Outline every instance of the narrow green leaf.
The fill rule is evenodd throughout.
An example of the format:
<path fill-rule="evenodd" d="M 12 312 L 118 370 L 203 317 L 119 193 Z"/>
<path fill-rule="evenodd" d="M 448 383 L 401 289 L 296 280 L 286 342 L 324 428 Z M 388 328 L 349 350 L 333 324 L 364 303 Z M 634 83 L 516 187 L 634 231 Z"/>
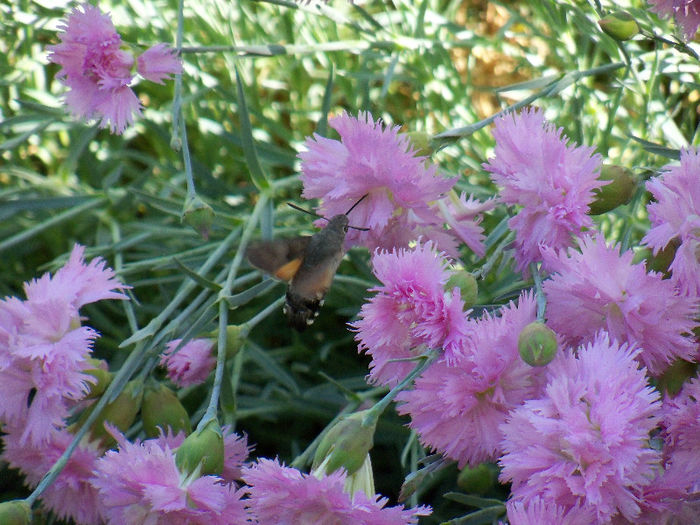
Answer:
<path fill-rule="evenodd" d="M 216 292 L 220 291 L 222 287 L 218 284 L 203 277 L 188 267 L 177 257 L 173 257 L 173 260 L 178 268 L 179 268 L 188 276 L 204 288 Z"/>
<path fill-rule="evenodd" d="M 241 129 L 241 136 L 244 153 L 250 172 L 252 181 L 257 188 L 262 191 L 270 187 L 270 183 L 267 179 L 259 161 L 252 133 L 250 118 L 245 99 L 242 81 L 238 69 L 235 68 L 238 99 L 238 106 Z"/>

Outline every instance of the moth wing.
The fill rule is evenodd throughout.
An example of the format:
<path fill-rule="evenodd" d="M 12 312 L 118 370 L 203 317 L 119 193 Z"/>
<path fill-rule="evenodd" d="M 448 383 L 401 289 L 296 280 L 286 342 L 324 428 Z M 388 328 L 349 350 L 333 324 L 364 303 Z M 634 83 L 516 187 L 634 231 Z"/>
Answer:
<path fill-rule="evenodd" d="M 276 239 L 268 241 L 259 241 L 250 244 L 246 252 L 247 257 L 252 265 L 280 279 L 287 281 L 292 279 L 301 265 L 307 247 L 311 239 L 310 235 L 286 239 Z"/>

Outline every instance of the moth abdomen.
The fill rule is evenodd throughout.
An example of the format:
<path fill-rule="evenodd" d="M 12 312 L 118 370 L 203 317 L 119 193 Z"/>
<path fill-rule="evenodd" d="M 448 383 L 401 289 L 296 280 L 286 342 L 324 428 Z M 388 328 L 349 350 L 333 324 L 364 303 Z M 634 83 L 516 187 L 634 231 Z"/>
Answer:
<path fill-rule="evenodd" d="M 318 314 L 323 303 L 323 299 L 310 299 L 294 293 L 287 291 L 285 305 L 282 309 L 288 320 L 289 324 L 299 331 L 302 331 L 313 323 Z"/>

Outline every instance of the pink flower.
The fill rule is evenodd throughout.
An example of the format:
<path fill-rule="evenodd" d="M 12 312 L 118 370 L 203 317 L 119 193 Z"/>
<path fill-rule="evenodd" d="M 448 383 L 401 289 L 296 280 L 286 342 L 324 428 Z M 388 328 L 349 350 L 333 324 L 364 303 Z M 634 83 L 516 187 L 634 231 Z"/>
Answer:
<path fill-rule="evenodd" d="M 127 297 L 118 291 L 127 288 L 114 278 L 114 274 L 99 257 L 86 265 L 83 260 L 83 247 L 75 245 L 68 261 L 53 277 L 48 273 L 37 279 L 25 284 L 26 302 L 13 297 L 0 301 L 0 382 L 3 386 L 3 395 L 0 399 L 0 420 L 23 429 L 21 441 L 28 440 L 35 444 L 47 438 L 53 431 L 64 427 L 70 408 L 83 397 L 90 382 L 94 382 L 94 378 L 83 373 L 94 366 L 89 363 L 93 341 L 99 335 L 91 327 L 81 326 L 79 308 L 88 303 L 103 299 L 123 299 Z"/>
<path fill-rule="evenodd" d="M 170 48 L 165 44 L 161 43 L 151 47 L 139 56 L 137 60 L 139 74 L 146 79 L 159 84 L 164 84 L 163 79 L 170 79 L 171 75 L 181 73 L 182 69 L 181 61 L 174 50 Z"/>
<path fill-rule="evenodd" d="M 656 202 L 651 202 L 647 207 L 652 227 L 644 237 L 643 242 L 649 245 L 656 254 L 674 240 L 681 242 L 670 268 L 673 275 L 673 281 L 678 284 L 682 293 L 689 295 L 700 296 L 700 148 L 682 150 L 680 166 L 666 166 L 663 176 L 654 178 L 646 183 L 646 187 L 652 194 Z"/>
<path fill-rule="evenodd" d="M 351 214 L 351 224 L 370 229 L 366 232 L 350 230 L 347 236 L 348 244 L 362 244 L 372 249 L 401 247 L 420 236 L 444 242 L 443 221 L 431 207 L 431 202 L 438 200 L 454 185 L 457 179 L 447 179 L 437 174 L 437 169 L 423 157 L 417 157 L 408 137 L 398 134 L 398 127 L 387 128 L 379 121 L 374 121 L 370 114 L 360 112 L 357 120 L 346 113 L 331 119 L 329 123 L 340 135 L 340 141 L 316 135 L 305 142 L 308 150 L 299 154 L 302 164 L 303 196 L 308 199 L 316 198 L 323 199 L 319 211 L 325 217 L 343 214 L 364 195 L 369 195 Z M 455 249 L 452 240 L 449 246 L 441 246 L 444 250 Z"/>
<path fill-rule="evenodd" d="M 129 86 L 133 79 L 134 56 L 121 48 L 122 41 L 109 16 L 90 4 L 85 3 L 73 9 L 65 22 L 61 25 L 60 44 L 49 46 L 49 61 L 62 66 L 56 77 L 69 88 L 65 98 L 67 106 L 76 117 L 86 119 L 101 118 L 100 127 L 109 125 L 111 132 L 121 134 L 134 120 L 135 115 L 141 115 L 141 104 Z M 178 59 L 157 45 L 145 53 L 145 58 L 139 58 L 139 69 L 144 71 L 144 78 L 160 82 L 170 73 L 178 73 L 181 69 Z"/>
<path fill-rule="evenodd" d="M 548 324 L 572 346 L 590 342 L 597 330 L 604 329 L 616 340 L 637 344 L 641 349 L 638 357 L 652 374 L 660 374 L 676 357 L 693 361 L 698 350 L 690 334 L 695 324 L 693 317 L 696 311 L 697 301 L 677 294 L 671 281 L 662 279 L 661 275 L 653 272 L 646 273 L 644 263 L 632 264 L 633 254 L 630 250 L 621 255 L 617 246 L 607 246 L 601 234 L 593 238 L 588 237 L 579 241 L 581 252 L 571 249 L 567 253 L 561 252 L 556 255 L 549 249 L 543 246 L 543 255 L 546 263 L 556 274 L 543 284 L 547 305 Z"/>
<path fill-rule="evenodd" d="M 490 198 L 483 202 L 479 201 L 472 195 L 467 198 L 464 192 L 457 198 L 455 193 L 451 191 L 449 198 L 438 201 L 437 205 L 440 213 L 456 235 L 478 256 L 483 257 L 485 252 L 483 228 L 479 225 L 481 221 L 481 214 L 494 208 L 496 204 L 496 198 Z"/>
<path fill-rule="evenodd" d="M 504 455 L 500 458 L 502 482 L 512 481 L 512 496 L 515 501 L 529 502 L 539 497 L 548 504 L 558 505 L 566 509 L 577 507 L 595 514 L 598 523 L 603 523 L 618 515 L 631 520 L 641 515 L 637 494 L 641 487 L 649 484 L 660 464 L 661 454 L 649 445 L 649 434 L 660 419 L 659 393 L 648 386 L 644 368 L 639 368 L 634 356 L 639 352 L 631 346 L 610 341 L 607 334 L 600 332 L 589 346 L 579 348 L 577 354 L 563 352 L 548 367 L 549 380 L 544 397 L 526 401 L 524 405 L 512 411 L 506 423 L 502 425 Z"/>
<path fill-rule="evenodd" d="M 242 471 L 244 464 L 250 453 L 253 447 L 248 445 L 247 439 L 247 435 L 239 435 L 232 431 L 230 426 L 226 425 L 222 427 L 224 442 L 224 466 L 221 478 L 227 482 L 239 481 L 242 476 Z"/>
<path fill-rule="evenodd" d="M 370 377 L 373 382 L 394 385 L 416 366 L 411 361 L 391 362 L 391 360 L 412 357 L 417 346 L 425 345 L 430 348 L 438 348 L 444 345 L 446 359 L 453 360 L 460 347 L 460 341 L 466 333 L 467 322 L 458 288 L 446 293 L 444 288 L 450 276 L 446 268 L 447 262 L 443 255 L 435 252 L 431 242 L 419 245 L 413 250 L 400 249 L 389 252 L 375 252 L 372 258 L 373 271 L 383 285 L 370 290 L 378 293 L 364 304 L 360 313 L 360 320 L 351 325 L 357 332 L 356 339 L 359 343 L 359 348 L 372 356 L 370 367 Z"/>
<path fill-rule="evenodd" d="M 241 499 L 244 493 L 216 476 L 193 477 L 180 473 L 176 465 L 174 451 L 161 438 L 132 443 L 119 436 L 119 450 L 110 450 L 98 462 L 91 483 L 99 492 L 99 496 L 104 507 L 104 517 L 109 524 L 142 523 L 157 525 L 185 525 L 194 524 L 237 525 L 248 522 L 248 514 Z"/>
<path fill-rule="evenodd" d="M 572 507 L 568 509 L 544 501 L 537 497 L 532 500 L 526 502 L 513 500 L 509 500 L 506 504 L 508 520 L 509 525 L 539 525 L 550 524 L 573 525 L 590 525 L 595 522 L 594 516 L 591 512 L 584 510 L 579 507 Z"/>
<path fill-rule="evenodd" d="M 686 41 L 692 40 L 700 24 L 700 0 L 648 0 L 651 6 L 651 10 L 664 17 L 674 17 L 677 24 L 681 27 Z"/>
<path fill-rule="evenodd" d="M 491 173 L 493 181 L 503 187 L 499 198 L 506 204 L 523 206 L 509 222 L 509 226 L 516 232 L 515 247 L 515 257 L 518 271 L 524 271 L 531 262 L 540 260 L 539 245 L 545 245 L 556 250 L 571 246 L 573 239 L 581 235 L 582 228 L 592 228 L 593 222 L 587 214 L 593 198 L 593 190 L 606 183 L 597 180 L 602 156 L 593 153 L 593 148 L 567 144 L 567 138 L 562 136 L 562 128 L 556 129 L 553 124 L 546 122 L 542 111 L 530 108 L 518 114 L 510 113 L 496 120 L 493 134 L 496 140 L 495 157 L 482 166 Z"/>
<path fill-rule="evenodd" d="M 517 344 L 519 335 L 523 328 L 536 319 L 536 304 L 533 295 L 523 293 L 517 307 L 512 303 L 502 308 L 498 317 L 487 314 L 473 325 L 470 336 L 464 343 L 465 348 L 452 365 L 444 359 L 435 363 L 417 379 L 412 390 L 400 393 L 397 400 L 403 403 L 398 406 L 398 413 L 411 415 L 410 426 L 419 434 L 422 444 L 458 461 L 460 469 L 467 463 L 473 466 L 485 461 L 494 461 L 501 453 L 501 434 L 498 426 L 504 422 L 509 411 L 519 406 L 528 399 L 538 396 L 542 390 L 544 369 L 531 367 L 520 358 Z"/>
<path fill-rule="evenodd" d="M 691 492 L 700 493 L 700 377 L 695 377 L 686 383 L 679 394 L 674 398 L 665 398 L 663 406 L 663 419 L 664 435 L 666 447 L 664 451 L 671 461 L 680 466 L 692 475 L 691 481 L 688 485 Z"/>
<path fill-rule="evenodd" d="M 339 471 L 319 479 L 311 475 L 304 474 L 295 469 L 283 466 L 278 461 L 261 458 L 257 462 L 244 470 L 243 478 L 249 486 L 245 488 L 249 494 L 248 507 L 259 523 L 267 525 L 301 525 L 312 524 L 357 525 L 397 525 L 417 523 L 417 517 L 429 515 L 431 510 L 424 506 L 406 510 L 402 506 L 386 507 L 387 500 L 378 496 L 369 498 L 362 492 L 356 492 L 352 497 L 344 492 L 345 474 Z"/>
<path fill-rule="evenodd" d="M 101 502 L 96 489 L 89 483 L 97 460 L 102 453 L 92 443 L 82 442 L 69 458 L 68 462 L 57 478 L 42 494 L 41 498 L 44 507 L 54 513 L 59 519 L 72 520 L 81 525 L 93 525 L 101 522 Z M 41 444 L 28 445 L 21 440 L 19 429 L 11 429 L 5 426 L 4 447 L 2 458 L 13 468 L 19 469 L 24 475 L 29 486 L 34 488 L 63 453 L 73 439 L 73 435 L 64 430 L 52 432 L 51 436 Z"/>
<path fill-rule="evenodd" d="M 161 355 L 160 364 L 167 367 L 169 379 L 178 386 L 182 387 L 204 383 L 216 364 L 216 359 L 212 353 L 215 341 L 211 339 L 192 339 L 176 350 L 183 339 L 176 339 L 167 343 L 165 352 Z"/>

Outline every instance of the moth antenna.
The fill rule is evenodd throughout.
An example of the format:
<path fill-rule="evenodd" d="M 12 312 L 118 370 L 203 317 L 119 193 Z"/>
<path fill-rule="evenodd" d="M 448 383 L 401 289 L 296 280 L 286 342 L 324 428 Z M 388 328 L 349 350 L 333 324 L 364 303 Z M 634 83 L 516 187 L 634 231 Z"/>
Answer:
<path fill-rule="evenodd" d="M 308 214 L 319 218 L 325 220 L 329 220 L 324 217 L 320 216 L 317 214 L 311 211 L 305 209 L 294 204 L 290 202 L 286 203 L 294 209 Z"/>
<path fill-rule="evenodd" d="M 368 196 L 368 192 L 367 194 L 363 195 L 359 200 L 355 202 L 352 206 L 345 214 L 346 216 L 358 205 Z"/>
<path fill-rule="evenodd" d="M 349 225 L 348 227 L 355 230 L 364 231 L 369 231 L 370 229 L 368 228 L 356 227 Z"/>

